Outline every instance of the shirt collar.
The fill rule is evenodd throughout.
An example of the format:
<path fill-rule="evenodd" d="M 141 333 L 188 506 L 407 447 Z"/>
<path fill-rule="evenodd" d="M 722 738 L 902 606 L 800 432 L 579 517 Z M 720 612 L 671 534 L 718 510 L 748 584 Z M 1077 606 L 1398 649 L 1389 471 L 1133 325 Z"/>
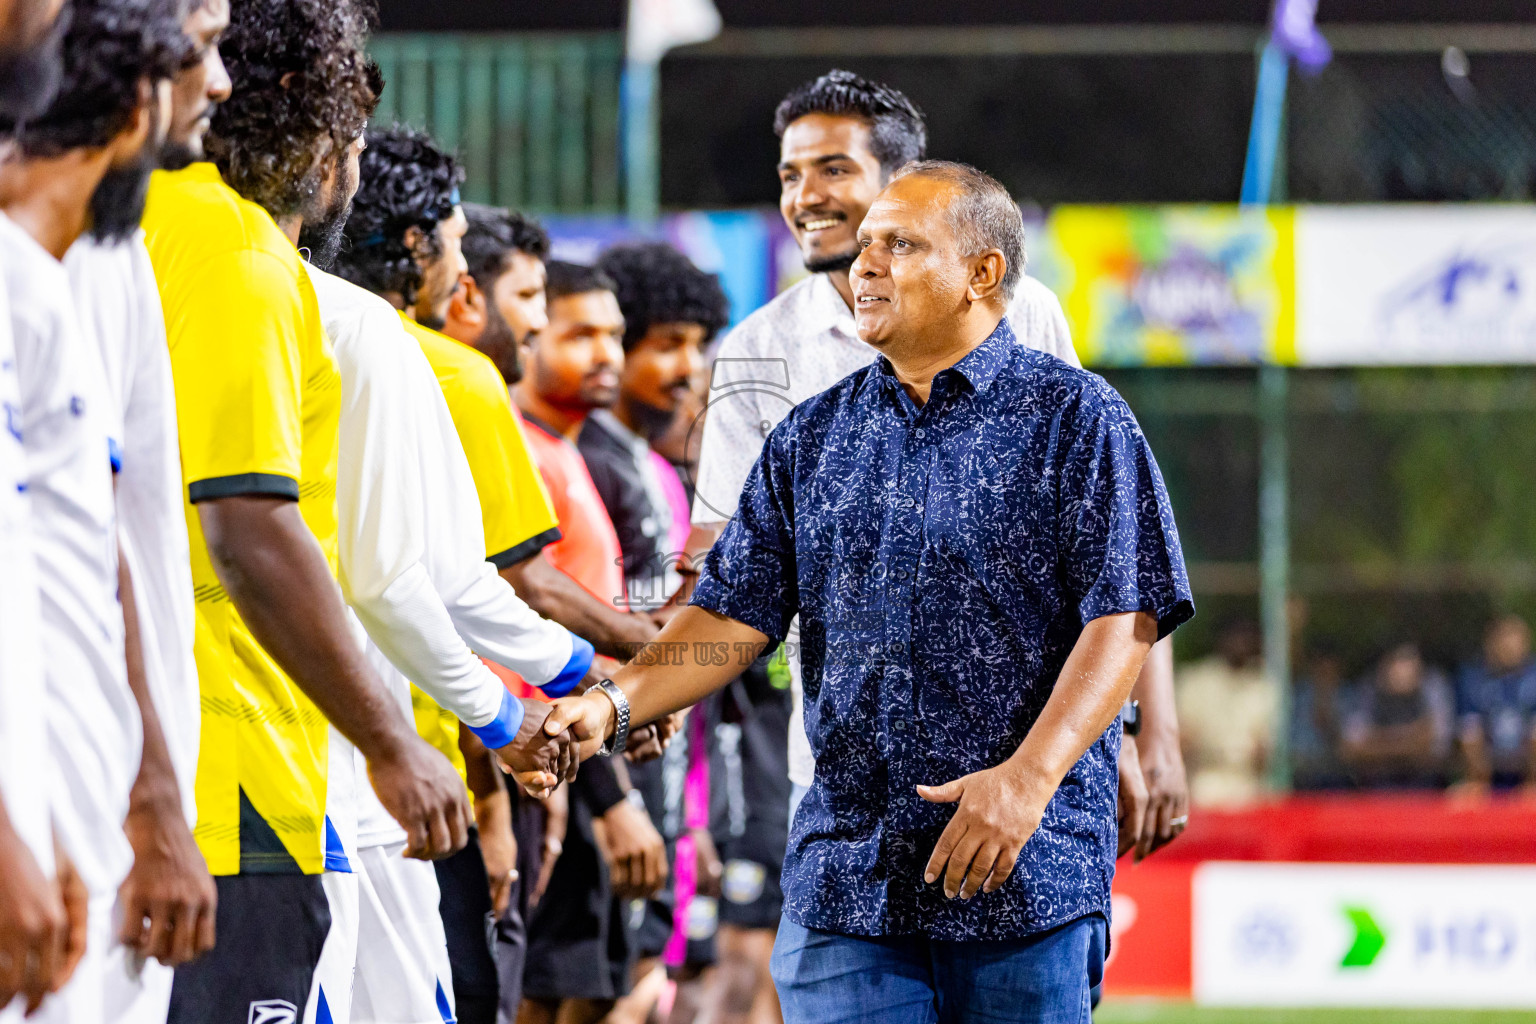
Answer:
<path fill-rule="evenodd" d="M 827 273 L 819 273 L 814 275 L 811 285 L 812 301 L 805 325 L 817 333 L 835 330 L 849 338 L 858 339 L 857 327 L 852 312 L 841 296 Z"/>
<path fill-rule="evenodd" d="M 1017 346 L 1016 339 L 1008 320 L 1005 316 L 990 335 L 977 347 L 952 366 L 935 375 L 932 395 L 936 397 L 951 388 L 946 381 L 956 377 L 966 382 L 974 392 L 982 392 L 1007 364 Z M 882 354 L 877 361 L 879 379 L 890 386 L 900 388 L 892 364 Z"/>
<path fill-rule="evenodd" d="M 1006 315 L 990 335 L 975 349 L 939 376 L 952 372 L 962 377 L 978 392 L 984 390 L 1008 362 L 1016 346 L 1016 338 Z"/>

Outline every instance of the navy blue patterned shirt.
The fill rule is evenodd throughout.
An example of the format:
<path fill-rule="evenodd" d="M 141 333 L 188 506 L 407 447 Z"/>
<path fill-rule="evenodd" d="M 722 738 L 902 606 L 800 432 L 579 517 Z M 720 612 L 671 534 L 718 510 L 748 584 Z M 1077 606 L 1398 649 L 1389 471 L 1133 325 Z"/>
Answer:
<path fill-rule="evenodd" d="M 956 805 L 927 803 L 914 790 L 997 765 L 1012 755 L 1040 713 L 1085 623 L 1109 614 L 1144 611 L 1156 616 L 1163 636 L 1194 613 L 1172 511 L 1153 454 L 1127 405 L 1103 379 L 1016 343 L 1006 318 L 983 344 L 934 379 L 929 402 L 919 408 L 903 390 L 884 357 L 795 408 L 770 435 L 742 493 L 738 512 L 709 555 L 692 603 L 745 623 L 781 642 L 795 613 L 800 615 L 806 729 L 816 757 L 816 779 L 793 822 L 784 868 L 785 914 L 802 926 L 851 935 L 923 934 L 948 941 L 1018 938 L 1096 912 L 1108 915 L 1116 842 L 1118 723 L 1105 732 L 1069 772 L 1004 887 L 966 901 L 946 899 L 940 882 L 924 885 L 922 871 Z"/>

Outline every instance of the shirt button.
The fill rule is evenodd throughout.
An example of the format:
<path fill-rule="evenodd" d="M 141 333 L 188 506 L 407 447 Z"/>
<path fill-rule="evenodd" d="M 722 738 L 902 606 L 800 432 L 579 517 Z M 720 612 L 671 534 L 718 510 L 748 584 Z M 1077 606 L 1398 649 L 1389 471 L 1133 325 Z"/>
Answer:
<path fill-rule="evenodd" d="M 898 731 L 903 731 L 906 726 L 905 720 L 897 720 L 894 724 L 894 728 Z"/>
<path fill-rule="evenodd" d="M 920 439 L 925 437 L 925 428 L 918 428 L 915 432 L 916 437 Z"/>

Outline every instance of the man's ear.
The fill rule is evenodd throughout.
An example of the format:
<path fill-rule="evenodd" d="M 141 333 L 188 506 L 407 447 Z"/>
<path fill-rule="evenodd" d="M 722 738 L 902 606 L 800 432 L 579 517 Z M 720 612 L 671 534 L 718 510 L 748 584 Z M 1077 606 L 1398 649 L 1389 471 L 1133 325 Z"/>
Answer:
<path fill-rule="evenodd" d="M 413 254 L 417 253 L 426 235 L 418 225 L 411 225 L 404 232 L 402 240 L 407 250 Z"/>
<path fill-rule="evenodd" d="M 967 291 L 967 298 L 973 302 L 978 302 L 1001 299 L 1001 286 L 1007 270 L 1007 261 L 1000 250 L 991 249 L 974 258 L 970 280 Z"/>
<path fill-rule="evenodd" d="M 450 300 L 447 318 L 449 322 L 460 324 L 470 333 L 477 334 L 484 330 L 487 319 L 487 297 L 471 276 L 463 275 Z"/>
<path fill-rule="evenodd" d="M 148 79 L 142 79 L 138 84 L 138 98 L 128 124 L 107 143 L 106 149 L 110 166 L 116 168 L 124 166 L 138 158 L 150 140 L 151 132 L 157 129 L 157 109 L 161 98 L 155 84 Z"/>

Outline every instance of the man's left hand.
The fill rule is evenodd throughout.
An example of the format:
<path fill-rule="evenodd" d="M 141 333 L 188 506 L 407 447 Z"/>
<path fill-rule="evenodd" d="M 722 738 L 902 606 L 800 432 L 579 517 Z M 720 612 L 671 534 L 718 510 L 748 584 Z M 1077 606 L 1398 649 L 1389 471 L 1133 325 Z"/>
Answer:
<path fill-rule="evenodd" d="M 134 853 L 134 863 L 118 894 L 124 912 L 119 941 L 145 957 L 153 957 L 169 968 L 189 962 L 214 946 L 217 890 L 205 862 L 185 822 L 179 802 L 167 801 L 151 806 L 131 807 L 123 827 Z"/>
<path fill-rule="evenodd" d="M 1188 822 L 1189 796 L 1185 769 L 1176 733 L 1171 737 L 1145 729 L 1134 741 L 1147 794 L 1146 810 L 1135 851 L 1135 860 L 1139 862 L 1180 835 Z"/>
<path fill-rule="evenodd" d="M 943 875 L 946 896 L 968 899 L 979 891 L 992 892 L 1002 886 L 1012 872 L 1025 843 L 1038 827 L 1055 787 L 1045 787 L 1008 762 L 938 786 L 916 786 L 919 797 L 934 803 L 960 803 L 940 837 L 925 869 L 924 881 L 931 884 Z"/>
<path fill-rule="evenodd" d="M 1137 845 L 1142 839 L 1144 823 L 1147 816 L 1148 792 L 1138 754 L 1137 740 L 1130 736 L 1124 736 L 1118 766 L 1118 842 L 1117 857 L 1122 856 Z"/>

